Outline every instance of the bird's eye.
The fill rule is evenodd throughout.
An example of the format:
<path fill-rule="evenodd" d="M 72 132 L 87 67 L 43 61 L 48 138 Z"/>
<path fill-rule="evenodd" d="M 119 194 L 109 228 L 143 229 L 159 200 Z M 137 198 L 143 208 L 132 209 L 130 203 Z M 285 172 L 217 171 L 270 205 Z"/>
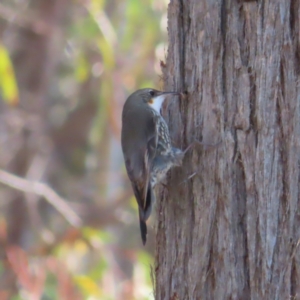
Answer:
<path fill-rule="evenodd" d="M 149 91 L 150 96 L 152 96 L 152 98 L 155 94 L 156 93 L 152 90 Z"/>

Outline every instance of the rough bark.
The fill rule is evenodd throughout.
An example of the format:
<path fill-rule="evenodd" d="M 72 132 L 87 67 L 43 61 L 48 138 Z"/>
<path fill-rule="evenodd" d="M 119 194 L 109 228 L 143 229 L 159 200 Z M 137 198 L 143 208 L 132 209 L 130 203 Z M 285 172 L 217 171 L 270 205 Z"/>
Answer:
<path fill-rule="evenodd" d="M 300 73 L 299 36 L 300 0 L 249 1 L 227 0 L 196 0 L 184 1 L 174 0 L 169 4 L 168 16 L 169 49 L 164 70 L 166 90 L 187 91 L 187 98 L 170 103 L 164 114 L 168 120 L 174 144 L 184 149 L 195 137 L 207 144 L 222 141 L 218 147 L 196 147 L 187 155 L 182 169 L 173 169 L 167 181 L 167 188 L 162 188 L 157 206 L 156 283 L 156 299 L 215 299 L 300 299 L 300 264 L 299 243 L 300 227 L 299 204 L 299 112 L 300 94 L 298 82 Z"/>

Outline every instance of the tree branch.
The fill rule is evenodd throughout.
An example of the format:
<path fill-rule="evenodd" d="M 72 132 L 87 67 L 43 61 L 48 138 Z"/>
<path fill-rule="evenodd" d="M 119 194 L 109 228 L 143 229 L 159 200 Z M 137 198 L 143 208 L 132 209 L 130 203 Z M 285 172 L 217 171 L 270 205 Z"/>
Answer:
<path fill-rule="evenodd" d="M 60 196 L 52 189 L 47 185 L 43 183 L 35 181 L 27 180 L 22 178 L 0 169 L 0 182 L 12 188 L 22 191 L 26 193 L 30 193 L 38 195 L 44 197 L 51 205 L 57 209 L 71 225 L 77 227 L 81 226 L 82 222 L 80 218 L 71 208 L 67 203 L 65 199 Z"/>

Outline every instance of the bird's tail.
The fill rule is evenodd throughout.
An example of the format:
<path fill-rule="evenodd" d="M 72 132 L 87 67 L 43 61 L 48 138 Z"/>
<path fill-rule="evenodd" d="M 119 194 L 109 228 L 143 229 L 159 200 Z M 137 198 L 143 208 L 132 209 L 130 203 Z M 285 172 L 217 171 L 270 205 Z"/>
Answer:
<path fill-rule="evenodd" d="M 143 218 L 146 222 L 150 216 L 150 215 L 152 211 L 152 207 L 155 202 L 155 195 L 153 189 L 149 184 L 146 197 L 146 203 L 145 207 L 143 211 Z"/>
<path fill-rule="evenodd" d="M 146 244 L 147 234 L 147 227 L 146 222 L 148 219 L 150 215 L 152 210 L 152 206 L 155 201 L 155 195 L 152 187 L 149 185 L 147 192 L 146 198 L 145 205 L 144 209 L 140 207 L 139 208 L 139 213 L 140 227 L 142 240 L 144 245 Z"/>
<path fill-rule="evenodd" d="M 139 210 L 139 218 L 140 226 L 141 236 L 143 244 L 144 245 L 146 244 L 147 236 L 147 227 L 146 222 L 144 217 L 144 213 L 140 207 Z"/>

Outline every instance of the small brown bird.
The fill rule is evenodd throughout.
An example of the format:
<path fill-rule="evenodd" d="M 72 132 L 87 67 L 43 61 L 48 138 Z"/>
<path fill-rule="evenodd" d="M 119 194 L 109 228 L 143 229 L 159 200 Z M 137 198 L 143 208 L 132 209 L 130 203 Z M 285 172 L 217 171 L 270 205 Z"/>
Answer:
<path fill-rule="evenodd" d="M 146 242 L 147 232 L 146 222 L 151 213 L 152 205 L 155 201 L 155 197 L 153 189 L 156 184 L 161 182 L 170 168 L 177 165 L 181 165 L 184 154 L 180 149 L 172 147 L 170 139 L 168 127 L 160 113 L 161 107 L 167 95 L 181 95 L 176 92 L 163 92 L 149 88 L 138 90 L 129 96 L 124 105 L 122 116 L 122 129 L 121 140 L 123 153 L 128 176 L 132 184 L 132 186 L 139 208 L 139 215 L 141 235 L 144 246 Z"/>

